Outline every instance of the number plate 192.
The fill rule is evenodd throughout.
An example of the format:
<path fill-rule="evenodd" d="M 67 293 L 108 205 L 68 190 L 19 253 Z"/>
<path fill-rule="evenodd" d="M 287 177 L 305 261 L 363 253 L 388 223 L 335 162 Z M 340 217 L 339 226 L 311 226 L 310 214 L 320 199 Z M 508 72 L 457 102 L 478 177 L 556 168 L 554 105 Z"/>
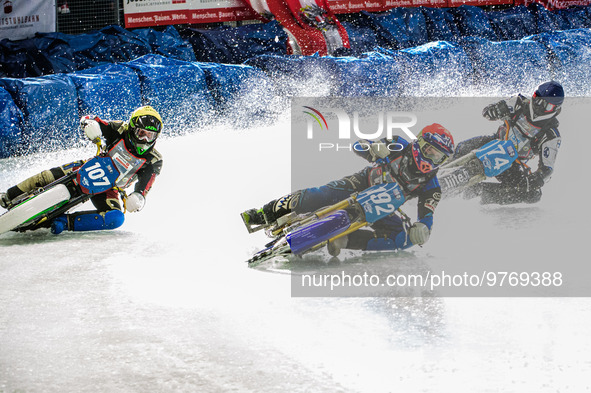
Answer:
<path fill-rule="evenodd" d="M 360 193 L 357 198 L 357 202 L 363 207 L 365 214 L 366 221 L 372 223 L 392 214 L 406 201 L 402 191 L 397 183 L 383 183 L 369 188 Z"/>

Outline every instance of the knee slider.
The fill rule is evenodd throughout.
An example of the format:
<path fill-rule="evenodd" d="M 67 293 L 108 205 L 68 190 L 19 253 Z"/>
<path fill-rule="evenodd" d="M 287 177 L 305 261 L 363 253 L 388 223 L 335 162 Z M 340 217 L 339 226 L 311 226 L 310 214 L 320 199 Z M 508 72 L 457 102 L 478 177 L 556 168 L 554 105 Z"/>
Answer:
<path fill-rule="evenodd" d="M 111 210 L 104 213 L 105 223 L 107 227 L 106 229 L 115 229 L 123 225 L 125 218 L 125 216 L 123 212 L 119 210 Z"/>
<path fill-rule="evenodd" d="M 84 213 L 76 215 L 72 218 L 72 230 L 76 231 L 111 230 L 120 227 L 123 223 L 125 218 L 124 213 L 119 210 L 112 210 L 102 213 Z"/>

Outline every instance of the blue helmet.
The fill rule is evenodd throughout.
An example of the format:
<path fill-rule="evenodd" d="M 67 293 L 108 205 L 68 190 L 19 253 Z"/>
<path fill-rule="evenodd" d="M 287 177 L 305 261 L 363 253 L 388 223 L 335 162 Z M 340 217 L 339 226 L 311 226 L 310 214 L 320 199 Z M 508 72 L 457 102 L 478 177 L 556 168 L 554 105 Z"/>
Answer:
<path fill-rule="evenodd" d="M 557 112 L 564 101 L 564 91 L 562 85 L 558 82 L 554 81 L 550 81 L 542 84 L 537 88 L 532 97 L 532 105 L 534 113 L 537 116 L 549 115 Z"/>

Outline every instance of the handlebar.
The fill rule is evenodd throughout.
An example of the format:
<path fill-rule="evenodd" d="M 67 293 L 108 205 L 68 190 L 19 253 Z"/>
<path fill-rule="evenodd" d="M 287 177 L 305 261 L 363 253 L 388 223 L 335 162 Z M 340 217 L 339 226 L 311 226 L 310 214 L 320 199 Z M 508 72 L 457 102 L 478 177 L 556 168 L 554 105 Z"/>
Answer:
<path fill-rule="evenodd" d="M 99 155 L 103 152 L 103 146 L 102 142 L 100 138 L 96 138 L 96 139 L 92 141 L 97 147 L 97 151 L 96 155 L 98 156 Z"/>

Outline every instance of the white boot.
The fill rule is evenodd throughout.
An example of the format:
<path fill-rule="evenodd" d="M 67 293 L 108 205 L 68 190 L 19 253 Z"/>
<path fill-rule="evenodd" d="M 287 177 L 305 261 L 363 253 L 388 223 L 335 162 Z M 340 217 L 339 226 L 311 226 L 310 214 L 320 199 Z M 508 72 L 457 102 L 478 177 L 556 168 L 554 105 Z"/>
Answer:
<path fill-rule="evenodd" d="M 3 209 L 8 209 L 10 202 L 8 199 L 7 194 L 2 192 L 1 194 L 0 192 L 0 207 L 5 208 Z"/>

